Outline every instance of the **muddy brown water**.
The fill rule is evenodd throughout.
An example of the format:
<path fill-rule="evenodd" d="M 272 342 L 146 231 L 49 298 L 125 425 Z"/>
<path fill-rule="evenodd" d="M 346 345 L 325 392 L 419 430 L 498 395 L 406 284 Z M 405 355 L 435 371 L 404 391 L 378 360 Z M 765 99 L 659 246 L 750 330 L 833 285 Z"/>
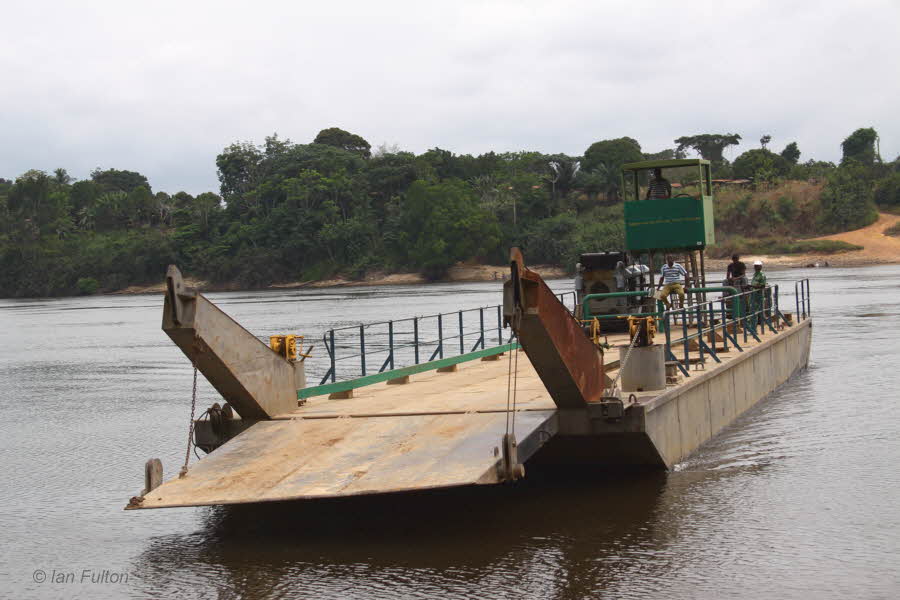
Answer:
<path fill-rule="evenodd" d="M 0 300 L 0 465 L 0 528 L 4 545 L 0 559 L 0 596 L 12 598 L 786 598 L 900 598 L 900 345 L 897 340 L 900 267 L 771 272 L 771 280 L 785 282 L 807 273 L 811 277 L 815 320 L 811 365 L 669 473 L 607 476 L 586 472 L 529 477 L 522 485 L 317 503 L 123 512 L 123 506 L 141 487 L 143 462 L 159 456 L 171 477 L 183 458 L 190 399 L 191 367 L 160 330 L 161 297 L 151 296 Z M 288 331 L 315 334 L 338 324 L 492 304 L 499 300 L 498 282 L 450 285 L 212 294 L 212 298 L 258 336 Z M 201 386 L 201 407 L 216 400 L 214 390 Z"/>

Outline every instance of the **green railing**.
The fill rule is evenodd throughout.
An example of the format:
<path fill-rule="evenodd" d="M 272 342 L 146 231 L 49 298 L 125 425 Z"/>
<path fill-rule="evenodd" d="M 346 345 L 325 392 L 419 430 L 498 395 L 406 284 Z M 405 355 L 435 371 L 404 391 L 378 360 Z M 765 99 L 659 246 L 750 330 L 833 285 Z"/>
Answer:
<path fill-rule="evenodd" d="M 512 342 L 512 334 L 504 338 L 502 304 L 452 312 L 370 323 L 331 329 L 325 332 L 322 337 L 328 360 L 328 367 L 317 386 L 300 390 L 301 398 L 340 391 L 442 367 L 462 362 L 504 352 Z M 570 311 L 574 310 L 575 292 L 557 293 L 557 298 Z M 359 384 L 347 387 L 345 383 Z"/>
<path fill-rule="evenodd" d="M 624 314 L 593 315 L 587 301 L 626 295 L 631 296 L 648 295 L 650 291 L 590 295 L 583 298 L 583 313 L 586 319 L 612 319 L 632 315 L 656 317 L 658 329 L 666 336 L 665 348 L 666 360 L 674 362 L 685 376 L 690 376 L 689 367 L 692 361 L 691 342 L 697 340 L 697 361 L 704 363 L 707 355 L 717 362 L 721 362 L 717 352 L 729 352 L 729 344 L 740 352 L 751 337 L 757 341 L 761 341 L 760 334 L 767 329 L 775 333 L 780 323 L 792 326 L 781 310 L 778 284 L 763 289 L 740 292 L 734 287 L 690 288 L 685 293 L 696 293 L 727 292 L 727 295 L 690 306 L 666 310 L 658 300 L 656 312 L 643 312 Z M 807 319 L 810 314 L 810 295 L 809 280 L 805 279 L 795 283 L 796 316 L 793 322 Z M 676 357 L 676 349 L 680 354 L 683 348 L 683 358 Z M 681 337 L 674 337 L 680 330 Z M 721 351 L 718 345 L 721 340 Z"/>

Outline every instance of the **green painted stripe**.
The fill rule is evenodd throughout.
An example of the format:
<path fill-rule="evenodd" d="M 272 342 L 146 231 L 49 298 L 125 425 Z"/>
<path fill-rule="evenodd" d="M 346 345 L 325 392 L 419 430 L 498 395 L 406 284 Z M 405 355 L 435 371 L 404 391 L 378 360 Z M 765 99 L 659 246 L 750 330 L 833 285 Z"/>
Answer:
<path fill-rule="evenodd" d="M 298 399 L 303 399 L 311 397 L 351 390 L 393 379 L 450 366 L 506 352 L 520 347 L 518 343 L 512 343 L 456 356 L 366 376 L 351 380 L 326 384 L 298 390 Z"/>

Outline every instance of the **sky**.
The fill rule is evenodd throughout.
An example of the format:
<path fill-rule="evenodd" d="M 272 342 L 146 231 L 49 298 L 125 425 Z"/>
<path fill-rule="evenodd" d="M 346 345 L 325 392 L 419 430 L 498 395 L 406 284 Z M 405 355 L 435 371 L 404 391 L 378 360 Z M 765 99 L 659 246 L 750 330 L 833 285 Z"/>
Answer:
<path fill-rule="evenodd" d="M 0 0 L 4 26 L 0 45 L 0 177 L 15 178 L 30 169 L 66 168 L 73 177 L 83 180 L 96 167 L 140 171 L 157 191 L 218 191 L 215 156 L 236 140 L 260 143 L 273 132 L 296 143 L 310 143 L 321 129 L 336 126 L 360 135 L 375 147 L 384 144 L 419 153 L 436 146 L 459 154 L 526 150 L 579 155 L 594 141 L 625 136 L 636 138 L 646 153 L 671 148 L 676 137 L 700 133 L 739 133 L 744 140 L 725 154 L 732 160 L 768 133 L 775 151 L 796 140 L 805 160 L 840 160 L 840 142 L 859 126 L 876 128 L 882 156 L 889 161 L 900 155 L 899 1 L 748 2 L 528 1 L 309 2 L 301 1 L 59 2 Z"/>

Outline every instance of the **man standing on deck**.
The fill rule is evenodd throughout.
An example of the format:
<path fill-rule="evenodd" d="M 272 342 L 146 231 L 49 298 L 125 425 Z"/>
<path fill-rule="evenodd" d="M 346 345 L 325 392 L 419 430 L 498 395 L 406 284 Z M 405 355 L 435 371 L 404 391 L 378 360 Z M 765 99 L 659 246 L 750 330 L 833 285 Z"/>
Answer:
<path fill-rule="evenodd" d="M 686 283 L 687 272 L 681 264 L 674 262 L 674 258 L 670 255 L 666 255 L 666 262 L 661 269 L 661 276 L 659 284 L 656 288 L 662 287 L 662 292 L 659 297 L 663 301 L 667 308 L 671 308 L 671 304 L 669 301 L 669 295 L 674 291 L 679 297 L 683 306 L 684 305 L 685 295 L 684 287 Z"/>
<path fill-rule="evenodd" d="M 750 286 L 754 291 L 753 295 L 754 299 L 754 311 L 758 311 L 763 304 L 763 300 L 765 297 L 765 312 L 768 316 L 769 306 L 771 302 L 769 289 L 767 287 L 767 276 L 762 272 L 763 262 L 758 260 L 754 262 L 754 274 Z"/>
<path fill-rule="evenodd" d="M 646 199 L 666 199 L 671 198 L 671 191 L 672 189 L 670 183 L 663 177 L 661 168 L 655 168 L 653 171 L 653 178 L 648 187 Z"/>
<path fill-rule="evenodd" d="M 746 265 L 740 259 L 739 255 L 736 253 L 732 255 L 732 261 L 727 268 L 726 281 L 725 285 L 737 288 L 740 291 L 745 291 L 748 286 L 746 275 Z"/>

